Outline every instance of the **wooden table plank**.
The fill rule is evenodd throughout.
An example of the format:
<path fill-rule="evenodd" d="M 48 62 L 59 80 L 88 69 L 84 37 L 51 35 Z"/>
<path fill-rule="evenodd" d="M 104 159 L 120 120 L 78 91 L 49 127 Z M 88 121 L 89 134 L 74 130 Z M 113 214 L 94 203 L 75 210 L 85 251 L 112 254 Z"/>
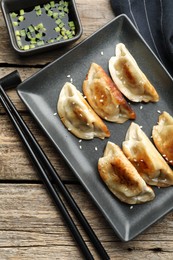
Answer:
<path fill-rule="evenodd" d="M 82 259 L 82 256 L 69 232 L 69 231 L 59 213 L 56 209 L 54 205 L 43 185 L 39 184 L 0 184 L 0 206 L 1 210 L 0 215 L 0 243 L 1 259 L 32 259 L 69 259 L 69 252 L 76 259 Z M 66 185 L 81 207 L 84 214 L 93 228 L 110 255 L 111 259 L 143 259 L 147 258 L 156 259 L 171 259 L 170 257 L 173 252 L 172 221 L 173 214 L 169 214 L 168 218 L 153 225 L 149 232 L 146 231 L 132 241 L 123 244 L 117 237 L 99 211 L 91 201 L 89 197 L 79 185 Z M 82 232 L 84 238 L 91 250 L 93 249 L 86 235 Z M 94 253 L 95 259 L 99 259 L 96 253 Z M 85 200 L 85 205 L 82 204 Z"/>
<path fill-rule="evenodd" d="M 34 181 L 39 179 L 34 168 L 33 169 L 32 163 L 29 156 L 26 151 L 22 142 L 16 132 L 9 118 L 5 115 L 0 115 L 1 120 L 0 127 L 0 180 L 26 180 L 24 181 L 32 180 Z M 48 140 L 48 139 L 43 132 L 38 126 L 34 119 L 33 119 L 28 115 L 24 115 L 23 118 L 27 124 L 40 145 L 61 177 L 65 181 L 76 181 L 75 175 L 72 171 L 67 165 L 65 161 L 53 146 L 52 142 Z"/>

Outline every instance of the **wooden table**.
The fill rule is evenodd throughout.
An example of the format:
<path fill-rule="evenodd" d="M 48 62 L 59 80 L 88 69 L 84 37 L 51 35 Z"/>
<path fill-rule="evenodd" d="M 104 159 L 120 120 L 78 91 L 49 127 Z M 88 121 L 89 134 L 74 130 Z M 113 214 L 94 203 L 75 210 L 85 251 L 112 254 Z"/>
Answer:
<path fill-rule="evenodd" d="M 81 259 L 83 258 L 64 221 L 54 205 L 44 186 L 38 177 L 37 173 L 30 160 L 21 141 L 0 104 L 0 215 L 0 259 L 20 260 L 39 259 L 41 260 L 46 259 L 52 260 L 57 259 Z M 29 114 L 26 108 L 19 98 L 14 90 L 9 90 L 9 95 L 26 122 L 50 159 L 56 170 L 60 173 L 61 177 L 76 200 L 110 256 L 113 259 L 173 259 L 173 213 L 168 214 L 166 217 L 155 224 L 132 241 L 125 243 L 121 242 L 83 188 L 54 148 L 50 142 Z M 0 11 L 0 78 L 16 69 L 18 70 L 21 76 L 22 80 L 24 80 L 60 56 L 63 52 L 58 50 L 25 58 L 19 57 L 13 50 L 11 46 L 2 13 Z M 83 40 L 109 21 L 114 17 L 108 0 L 76 0 L 78 10 L 81 20 L 83 28 L 83 35 L 79 41 Z M 89 247 L 93 252 L 95 259 L 99 258 L 85 234 L 84 237 Z"/>

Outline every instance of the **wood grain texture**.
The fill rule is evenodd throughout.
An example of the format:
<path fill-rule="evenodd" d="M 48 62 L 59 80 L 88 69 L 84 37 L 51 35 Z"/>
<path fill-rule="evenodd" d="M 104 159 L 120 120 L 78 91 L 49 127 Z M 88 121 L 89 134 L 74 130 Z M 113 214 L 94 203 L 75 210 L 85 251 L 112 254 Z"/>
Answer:
<path fill-rule="evenodd" d="M 0 206 L 1 210 L 0 215 L 0 243 L 1 259 L 59 259 L 71 259 L 69 254 L 76 259 L 83 259 L 63 219 L 55 207 L 43 185 L 39 184 L 0 184 Z M 165 219 L 155 224 L 150 230 L 145 232 L 132 241 L 123 244 L 116 236 L 106 221 L 92 202 L 89 197 L 79 185 L 67 185 L 67 187 L 74 197 L 91 225 L 112 259 L 171 259 L 171 255 L 173 251 L 172 245 L 173 241 L 172 234 L 172 219 L 173 215 L 171 214 Z M 77 221 L 75 222 L 81 231 L 90 249 L 94 252 L 93 248 L 89 241 L 87 236 L 83 232 Z M 94 253 L 95 259 L 100 258 Z"/>
<path fill-rule="evenodd" d="M 14 179 L 21 180 L 38 180 L 37 174 L 28 155 L 20 138 L 16 133 L 16 131 L 13 126 L 10 120 L 6 115 L 0 115 L 1 119 L 0 130 L 0 180 L 16 180 Z M 73 172 L 69 169 L 59 153 L 55 149 L 52 144 L 45 135 L 34 120 L 28 115 L 24 115 L 23 118 L 27 124 L 53 165 L 63 180 L 73 181 L 77 180 L 76 179 Z"/>
<path fill-rule="evenodd" d="M 0 103 L 0 215 L 0 260 L 53 260 L 84 259 L 80 251 L 64 222 L 59 212 L 56 208 L 44 186 L 39 178 L 35 169 L 18 136 Z M 111 259 L 126 260 L 155 259 L 153 260 L 167 259 L 172 259 L 173 251 L 173 213 L 170 213 L 140 235 L 129 242 L 124 243 L 119 240 L 116 235 L 84 189 L 69 168 L 31 116 L 14 89 L 7 92 L 21 114 L 64 182 L 74 197 L 110 256 Z M 19 71 L 22 81 L 28 78 L 37 72 L 45 66 L 59 57 L 68 50 L 71 46 L 65 49 L 57 50 L 28 57 L 21 57 L 17 55 L 11 46 L 4 20 L 0 10 L 0 77 L 4 76 L 16 69 Z M 83 28 L 83 35 L 75 45 L 85 39 L 115 17 L 110 6 L 109 0 L 76 0 L 77 7 L 81 20 Z M 93 254 L 95 259 L 100 259 L 95 251 L 88 238 L 84 233 L 79 223 L 75 220 Z"/>

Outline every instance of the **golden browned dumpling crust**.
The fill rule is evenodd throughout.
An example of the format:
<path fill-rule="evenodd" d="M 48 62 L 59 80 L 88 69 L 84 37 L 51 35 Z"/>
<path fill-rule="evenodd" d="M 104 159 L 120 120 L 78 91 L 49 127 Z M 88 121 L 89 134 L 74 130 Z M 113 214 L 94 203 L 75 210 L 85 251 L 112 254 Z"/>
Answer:
<path fill-rule="evenodd" d="M 104 153 L 103 157 L 99 159 L 98 164 L 98 170 L 102 179 L 112 193 L 118 198 L 122 201 L 128 204 L 138 204 L 153 200 L 155 195 L 152 189 L 148 186 L 146 184 L 135 168 L 126 157 L 122 151 L 119 146 L 111 142 L 108 142 L 106 147 Z"/>
<path fill-rule="evenodd" d="M 146 135 L 140 128 L 139 125 L 133 122 L 130 126 L 126 134 L 125 140 L 122 145 L 123 152 L 124 152 L 127 157 L 135 167 L 141 176 L 146 182 L 147 184 L 152 185 L 163 187 L 165 187 L 173 185 L 173 172 L 172 170 L 152 143 Z"/>
<path fill-rule="evenodd" d="M 99 137 L 97 138 L 103 139 L 110 136 L 110 133 L 107 127 L 100 118 L 93 110 L 86 101 L 82 95 L 76 88 L 72 83 L 66 82 L 61 91 L 59 97 L 57 105 L 57 110 L 61 120 L 62 120 L 63 124 L 67 127 L 67 129 L 77 137 L 83 139 L 92 139 L 95 137 Z"/>
<path fill-rule="evenodd" d="M 120 91 L 130 100 L 134 102 L 142 102 L 140 101 L 148 102 L 150 101 L 155 102 L 159 101 L 159 96 L 154 87 L 150 82 L 145 75 L 141 70 L 133 57 L 127 49 L 124 44 L 120 43 L 116 45 L 116 56 L 111 57 L 109 61 L 109 70 L 112 78 L 115 83 Z"/>
<path fill-rule="evenodd" d="M 102 118 L 108 121 L 120 123 L 123 123 L 129 119 L 135 119 L 136 116 L 135 113 L 125 99 L 112 80 L 104 70 L 101 66 L 95 63 L 92 63 L 89 70 L 85 80 L 84 79 L 83 86 L 83 91 L 89 103 L 97 114 Z"/>
<path fill-rule="evenodd" d="M 152 134 L 153 140 L 157 148 L 162 155 L 165 159 L 170 165 L 173 165 L 173 117 L 168 113 L 164 111 L 159 117 L 158 125 L 155 125 L 153 128 Z"/>

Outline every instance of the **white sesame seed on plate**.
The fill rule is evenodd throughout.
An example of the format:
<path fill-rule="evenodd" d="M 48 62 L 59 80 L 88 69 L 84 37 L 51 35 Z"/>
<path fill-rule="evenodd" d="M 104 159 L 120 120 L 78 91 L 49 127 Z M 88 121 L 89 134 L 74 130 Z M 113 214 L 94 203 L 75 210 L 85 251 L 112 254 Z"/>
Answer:
<path fill-rule="evenodd" d="M 82 149 L 82 146 L 79 146 L 79 149 Z"/>
<path fill-rule="evenodd" d="M 130 209 L 133 209 L 133 206 L 130 206 Z"/>
<path fill-rule="evenodd" d="M 104 53 L 103 52 L 102 50 L 101 53 L 102 57 Z"/>
<path fill-rule="evenodd" d="M 57 115 L 56 111 L 53 115 L 55 115 L 53 116 Z"/>
<path fill-rule="evenodd" d="M 95 148 L 96 152 L 98 149 L 96 146 Z"/>
<path fill-rule="evenodd" d="M 161 111 L 159 110 L 156 111 L 160 114 L 161 114 Z"/>
<path fill-rule="evenodd" d="M 70 78 L 71 76 L 72 75 L 67 75 L 67 78 Z"/>

